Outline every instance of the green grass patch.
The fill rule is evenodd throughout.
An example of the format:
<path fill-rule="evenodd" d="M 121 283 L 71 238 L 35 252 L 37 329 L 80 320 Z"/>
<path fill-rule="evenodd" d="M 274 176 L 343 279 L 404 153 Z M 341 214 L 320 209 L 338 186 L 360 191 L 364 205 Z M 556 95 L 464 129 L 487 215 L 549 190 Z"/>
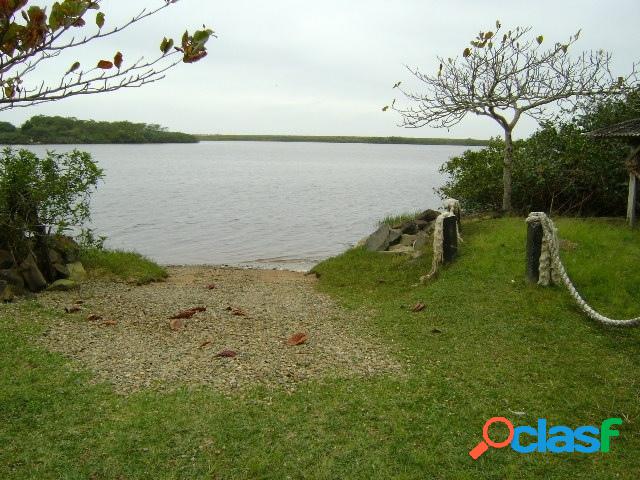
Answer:
<path fill-rule="evenodd" d="M 151 260 L 138 253 L 129 251 L 90 248 L 83 251 L 81 255 L 81 260 L 84 266 L 94 274 L 101 275 L 111 276 L 121 280 L 141 285 L 165 279 L 168 275 L 166 270 Z"/>
<path fill-rule="evenodd" d="M 563 287 L 543 288 L 524 282 L 525 225 L 523 219 L 506 218 L 465 224 L 460 258 L 426 286 L 416 282 L 430 267 L 429 255 L 417 260 L 356 249 L 318 265 L 319 287 L 349 308 L 366 309 L 371 315 L 364 327 L 389 346 L 406 367 L 404 375 L 302 383 L 295 393 L 257 388 L 236 396 L 222 396 L 205 388 L 180 390 L 169 394 L 148 391 L 125 397 L 116 395 L 107 385 L 88 385 L 89 374 L 71 369 L 64 357 L 44 351 L 34 340 L 53 321 L 62 321 L 32 301 L 0 309 L 0 431 L 0 478 L 192 478 L 507 479 L 553 478 L 638 479 L 640 469 L 640 330 L 601 327 L 580 313 Z M 570 274 L 587 300 L 605 314 L 620 317 L 640 314 L 640 232 L 630 232 L 620 221 L 567 219 L 557 222 L 561 237 L 577 243 L 577 248 L 561 252 Z M 483 423 L 492 416 L 505 416 L 518 425 L 535 425 L 537 418 L 547 418 L 550 424 L 576 426 L 599 423 L 608 417 L 621 417 L 624 422 L 608 454 L 517 454 L 509 449 L 491 450 L 474 463 L 467 454 L 480 440 Z M 419 300 L 427 305 L 423 312 L 413 313 L 409 308 Z"/>
<path fill-rule="evenodd" d="M 401 214 L 393 215 L 388 215 L 381 219 L 378 223 L 378 225 L 383 225 L 385 224 L 391 227 L 397 225 L 399 225 L 405 222 L 410 220 L 414 220 L 419 213 L 419 210 L 414 212 L 409 212 Z"/>

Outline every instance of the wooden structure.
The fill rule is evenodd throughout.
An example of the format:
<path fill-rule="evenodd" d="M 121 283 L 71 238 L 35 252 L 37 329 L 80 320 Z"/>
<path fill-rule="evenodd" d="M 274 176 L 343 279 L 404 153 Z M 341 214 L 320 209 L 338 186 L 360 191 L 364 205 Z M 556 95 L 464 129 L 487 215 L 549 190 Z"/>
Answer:
<path fill-rule="evenodd" d="M 629 191 L 627 209 L 627 220 L 631 227 L 635 226 L 637 222 L 637 209 L 640 196 L 638 190 L 640 186 L 640 118 L 637 118 L 592 131 L 585 134 L 593 138 L 603 138 L 620 139 L 625 141 L 633 148 L 626 162 L 629 172 Z"/>

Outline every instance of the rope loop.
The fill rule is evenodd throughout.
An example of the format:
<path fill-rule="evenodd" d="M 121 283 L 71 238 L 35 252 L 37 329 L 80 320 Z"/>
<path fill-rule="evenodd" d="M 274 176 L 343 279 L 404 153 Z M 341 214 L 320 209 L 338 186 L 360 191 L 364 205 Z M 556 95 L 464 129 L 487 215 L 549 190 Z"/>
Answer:
<path fill-rule="evenodd" d="M 571 281 L 561 260 L 559 252 L 559 244 L 557 230 L 552 220 L 543 212 L 531 212 L 526 220 L 527 223 L 537 223 L 541 224 L 543 231 L 542 248 L 539 263 L 539 270 L 540 272 L 538 284 L 545 286 L 553 283 L 558 284 L 563 283 L 580 308 L 587 316 L 596 321 L 606 325 L 613 326 L 628 327 L 640 325 L 640 317 L 622 320 L 609 318 L 595 311 L 581 296 Z"/>

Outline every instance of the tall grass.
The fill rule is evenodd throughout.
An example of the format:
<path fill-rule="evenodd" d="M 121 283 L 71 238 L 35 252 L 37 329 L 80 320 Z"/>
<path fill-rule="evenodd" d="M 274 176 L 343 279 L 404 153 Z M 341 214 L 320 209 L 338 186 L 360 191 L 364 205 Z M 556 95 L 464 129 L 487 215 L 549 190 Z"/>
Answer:
<path fill-rule="evenodd" d="M 93 273 L 98 275 L 109 276 L 132 283 L 139 284 L 139 285 L 161 280 L 167 277 L 167 271 L 162 267 L 151 260 L 136 252 L 119 250 L 106 250 L 94 248 L 89 248 L 82 251 L 81 260 L 85 267 Z"/>

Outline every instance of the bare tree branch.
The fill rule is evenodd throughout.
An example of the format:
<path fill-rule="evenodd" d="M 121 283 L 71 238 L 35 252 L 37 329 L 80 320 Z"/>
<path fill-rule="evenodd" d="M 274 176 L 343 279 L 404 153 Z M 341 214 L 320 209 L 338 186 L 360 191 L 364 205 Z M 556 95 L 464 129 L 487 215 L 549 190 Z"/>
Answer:
<path fill-rule="evenodd" d="M 101 12 L 96 13 L 94 32 L 78 37 L 69 37 L 71 30 L 86 27 L 89 12 L 99 10 L 103 0 L 65 0 L 54 4 L 49 13 L 43 8 L 35 6 L 26 7 L 30 0 L 14 0 L 0 3 L 0 111 L 52 101 L 73 96 L 113 91 L 122 88 L 137 87 L 163 79 L 167 71 L 182 62 L 191 64 L 207 55 L 206 44 L 213 31 L 205 28 L 191 35 L 185 32 L 178 47 L 172 40 L 165 37 L 160 45 L 160 53 L 151 60 L 141 59 L 123 67 L 124 57 L 121 52 L 114 52 L 114 59 L 95 59 L 91 68 L 85 69 L 78 62 L 63 71 L 58 79 L 33 85 L 27 83 L 33 74 L 44 64 L 59 56 L 62 52 L 88 44 L 98 39 L 114 35 L 160 12 L 179 0 L 157 0 L 159 4 L 151 9 L 144 8 L 125 23 L 107 30 L 103 29 L 106 16 Z"/>

